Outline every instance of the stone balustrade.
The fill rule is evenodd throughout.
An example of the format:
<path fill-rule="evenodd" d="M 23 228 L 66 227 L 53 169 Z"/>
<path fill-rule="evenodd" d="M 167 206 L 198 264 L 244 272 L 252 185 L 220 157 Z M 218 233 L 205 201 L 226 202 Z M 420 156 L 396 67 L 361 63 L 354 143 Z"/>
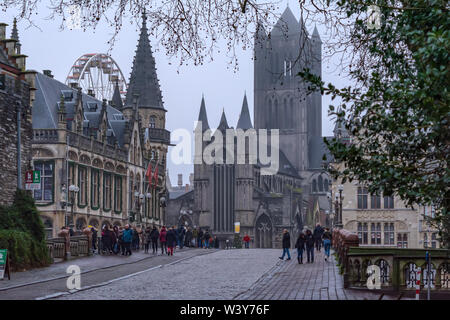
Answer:
<path fill-rule="evenodd" d="M 89 235 L 84 235 L 74 236 L 70 237 L 70 243 L 68 248 L 66 245 L 66 238 L 62 237 L 55 238 L 51 238 L 47 239 L 47 246 L 49 255 L 53 262 L 56 259 L 65 259 L 67 255 L 67 250 L 70 250 L 70 255 L 72 258 L 76 257 L 87 256 L 91 254 L 90 243 L 90 239 Z"/>
<path fill-rule="evenodd" d="M 375 290 L 400 291 L 414 291 L 417 280 L 420 280 L 422 289 L 427 289 L 429 284 L 432 291 L 450 292 L 450 250 L 442 249 L 409 249 L 390 247 L 359 247 L 358 238 L 356 234 L 346 230 L 342 229 L 333 231 L 332 245 L 336 253 L 336 258 L 339 264 L 340 270 L 344 278 L 344 288 L 363 288 L 368 289 L 367 283 L 369 278 L 373 271 L 369 270 L 369 266 L 377 265 L 379 272 L 380 288 Z M 431 258 L 431 267 L 429 273 L 426 258 L 427 251 Z"/>
<path fill-rule="evenodd" d="M 53 143 L 58 142 L 58 131 L 55 129 L 33 129 L 33 143 Z"/>

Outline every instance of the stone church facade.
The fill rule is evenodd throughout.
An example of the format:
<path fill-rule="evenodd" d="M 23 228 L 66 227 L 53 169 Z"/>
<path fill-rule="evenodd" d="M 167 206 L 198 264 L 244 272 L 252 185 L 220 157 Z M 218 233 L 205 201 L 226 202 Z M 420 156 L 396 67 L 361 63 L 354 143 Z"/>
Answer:
<path fill-rule="evenodd" d="M 193 225 L 208 229 L 221 240 L 234 239 L 234 223 L 239 221 L 241 237 L 247 233 L 252 239 L 254 247 L 265 248 L 281 247 L 281 236 L 283 228 L 289 230 L 293 241 L 299 231 L 306 227 L 313 228 L 317 222 L 326 223 L 324 214 L 329 208 L 327 197 L 331 180 L 323 169 L 322 157 L 327 152 L 321 133 L 321 97 L 319 92 L 307 94 L 305 84 L 297 74 L 305 67 L 310 68 L 316 75 L 321 75 L 321 41 L 316 28 L 310 38 L 288 7 L 270 33 L 259 27 L 255 41 L 254 82 L 254 127 L 251 122 L 246 96 L 244 98 L 240 115 L 236 128 L 248 133 L 253 130 L 258 133 L 260 129 L 279 129 L 279 167 L 277 173 L 270 175 L 263 175 L 261 170 L 263 166 L 260 162 L 240 164 L 236 163 L 237 155 L 236 139 L 232 148 L 235 156 L 225 154 L 224 163 L 207 164 L 203 161 L 194 165 L 194 198 Z M 224 110 L 216 131 L 206 133 L 209 128 L 205 100 L 202 99 L 198 120 L 202 125 L 202 133 L 214 136 L 213 142 L 217 137 L 216 133 L 220 130 L 224 147 L 227 143 L 225 138 L 226 130 L 230 129 Z M 310 208 L 309 201 L 322 206 L 311 206 L 323 214 L 314 213 Z M 203 143 L 201 155 L 208 148 L 211 142 Z M 244 152 L 247 159 L 250 150 L 248 144 Z M 229 164 L 225 163 L 228 156 L 235 162 Z"/>
<path fill-rule="evenodd" d="M 32 122 L 33 128 L 32 151 L 32 169 L 41 171 L 41 189 L 33 191 L 34 198 L 42 216 L 49 237 L 54 236 L 63 225 L 72 225 L 77 231 L 88 225 L 100 227 L 106 224 L 122 226 L 128 223 L 138 226 L 164 225 L 166 192 L 165 179 L 167 149 L 170 144 L 170 132 L 165 129 L 166 111 L 164 107 L 144 15 L 125 100 L 122 101 L 117 83 L 112 101 L 100 101 L 94 97 L 82 92 L 80 88 L 67 86 L 53 78 L 51 72 L 37 73 L 35 77 L 36 95 L 33 105 Z M 153 178 L 150 184 L 147 174 L 149 166 Z"/>

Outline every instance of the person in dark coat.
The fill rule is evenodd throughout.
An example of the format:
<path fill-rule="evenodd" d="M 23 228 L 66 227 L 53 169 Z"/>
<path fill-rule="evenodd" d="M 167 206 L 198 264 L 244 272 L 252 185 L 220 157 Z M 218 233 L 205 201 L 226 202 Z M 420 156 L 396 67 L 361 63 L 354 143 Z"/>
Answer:
<path fill-rule="evenodd" d="M 174 248 L 176 245 L 177 238 L 176 235 L 176 230 L 174 225 L 173 227 L 169 228 L 166 238 L 167 239 L 168 255 L 169 255 L 173 256 Z"/>
<path fill-rule="evenodd" d="M 214 248 L 219 249 L 220 247 L 219 238 L 218 240 L 217 236 L 214 236 Z"/>
<path fill-rule="evenodd" d="M 112 228 L 114 229 L 112 230 L 110 230 L 111 244 L 111 248 L 113 253 L 116 254 L 118 253 L 117 248 L 117 236 L 114 228 L 118 228 L 116 226 Z"/>
<path fill-rule="evenodd" d="M 282 244 L 283 249 L 283 253 L 281 257 L 278 257 L 282 260 L 284 260 L 284 257 L 287 252 L 288 259 L 286 260 L 291 260 L 290 251 L 290 249 L 289 251 L 291 245 L 290 240 L 290 235 L 287 229 L 284 229 L 283 231 Z"/>
<path fill-rule="evenodd" d="M 311 231 L 307 229 L 306 234 L 306 242 L 307 260 L 308 263 L 313 263 L 314 261 L 314 248 L 315 240 Z"/>
<path fill-rule="evenodd" d="M 192 232 L 190 227 L 189 227 L 186 232 L 185 239 L 185 246 L 187 247 L 191 247 L 192 236 Z"/>
<path fill-rule="evenodd" d="M 210 232 L 209 234 L 208 230 L 206 230 L 203 237 L 204 237 L 205 246 L 205 250 L 207 248 L 209 248 L 209 241 L 211 237 Z"/>
<path fill-rule="evenodd" d="M 179 248 L 182 249 L 184 245 L 185 235 L 186 232 L 184 226 L 180 225 L 177 231 L 177 243 Z"/>
<path fill-rule="evenodd" d="M 150 227 L 148 227 L 145 229 L 144 236 L 144 242 L 145 240 L 144 247 L 144 253 L 148 253 L 149 248 L 151 241 L 151 236 L 150 238 L 151 231 Z"/>
<path fill-rule="evenodd" d="M 306 237 L 304 233 L 302 232 L 301 231 L 296 241 L 295 248 L 297 249 L 298 257 L 298 263 L 301 264 L 303 263 L 303 253 L 305 249 Z"/>
<path fill-rule="evenodd" d="M 322 238 L 324 246 L 325 254 L 325 261 L 327 261 L 330 255 L 330 251 L 332 236 L 331 231 L 330 233 L 329 228 L 325 228 L 325 232 L 323 233 Z"/>
<path fill-rule="evenodd" d="M 162 254 L 167 253 L 167 231 L 165 226 L 163 226 L 160 233 L 159 238 L 161 246 L 162 252 Z"/>
<path fill-rule="evenodd" d="M 97 242 L 97 230 L 93 227 L 91 228 L 92 234 L 92 245 L 94 252 L 97 248 L 96 246 Z"/>
<path fill-rule="evenodd" d="M 103 250 L 101 251 L 108 253 L 112 253 L 111 242 L 111 232 L 108 225 L 105 225 L 102 232 L 102 240 Z"/>
<path fill-rule="evenodd" d="M 201 228 L 200 227 L 198 234 L 197 243 L 198 241 L 198 246 L 199 248 L 203 248 L 203 236 L 204 234 Z"/>
<path fill-rule="evenodd" d="M 318 222 L 313 232 L 313 235 L 315 242 L 316 249 L 320 252 L 321 251 L 322 239 L 322 235 L 324 231 L 324 230 Z"/>
<path fill-rule="evenodd" d="M 156 226 L 153 226 L 153 228 L 150 234 L 150 238 L 151 238 L 153 254 L 157 253 L 158 247 L 158 239 L 160 235 L 160 234 Z"/>

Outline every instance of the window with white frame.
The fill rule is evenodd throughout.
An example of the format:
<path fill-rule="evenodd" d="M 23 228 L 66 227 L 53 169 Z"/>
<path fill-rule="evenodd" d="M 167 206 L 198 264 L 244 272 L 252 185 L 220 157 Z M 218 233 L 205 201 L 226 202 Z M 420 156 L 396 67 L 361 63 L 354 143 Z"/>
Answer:
<path fill-rule="evenodd" d="M 384 223 L 384 244 L 387 245 L 394 245 L 394 240 L 395 242 L 394 235 L 394 231 L 395 233 L 394 227 L 394 223 Z"/>

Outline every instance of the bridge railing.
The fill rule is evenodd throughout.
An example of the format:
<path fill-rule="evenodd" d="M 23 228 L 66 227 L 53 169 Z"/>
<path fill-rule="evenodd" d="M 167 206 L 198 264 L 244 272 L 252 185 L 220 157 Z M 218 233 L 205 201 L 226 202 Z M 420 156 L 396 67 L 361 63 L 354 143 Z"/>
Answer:
<path fill-rule="evenodd" d="M 367 288 L 368 279 L 373 271 L 368 272 L 368 267 L 375 265 L 379 268 L 379 279 L 380 289 L 399 291 L 413 291 L 418 280 L 420 280 L 421 288 L 427 288 L 430 284 L 430 289 L 435 291 L 450 292 L 450 250 L 442 249 L 411 249 L 387 247 L 360 247 L 357 235 L 347 230 L 341 229 L 333 231 L 332 245 L 336 253 L 336 258 L 339 264 L 340 270 L 343 275 L 345 288 Z M 426 253 L 428 252 L 431 259 L 431 267 L 429 273 L 427 268 Z"/>

